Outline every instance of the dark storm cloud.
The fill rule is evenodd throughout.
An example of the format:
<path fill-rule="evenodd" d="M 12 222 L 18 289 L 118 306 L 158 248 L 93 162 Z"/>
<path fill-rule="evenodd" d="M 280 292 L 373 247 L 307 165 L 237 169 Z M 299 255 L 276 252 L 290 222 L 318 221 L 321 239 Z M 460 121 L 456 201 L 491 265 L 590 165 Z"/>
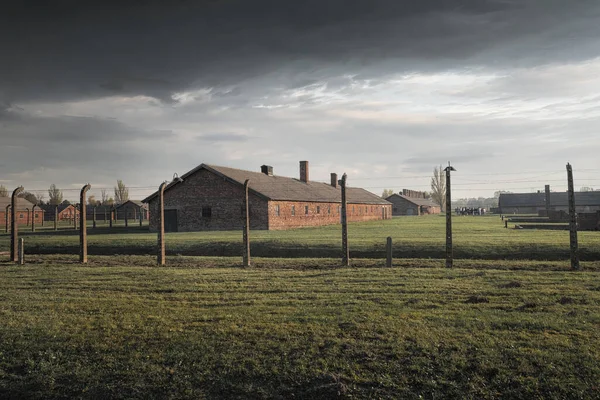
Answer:
<path fill-rule="evenodd" d="M 597 56 L 600 52 L 598 15 L 600 3 L 593 0 L 572 1 L 560 0 L 429 0 L 329 1 L 218 0 L 197 2 L 190 1 L 166 2 L 97 2 L 85 5 L 81 2 L 13 2 L 10 8 L 3 8 L 0 24 L 0 102 L 20 102 L 144 94 L 170 103 L 173 92 L 196 87 L 230 86 L 268 73 L 274 86 L 292 88 L 347 73 L 372 78 L 395 72 L 485 66 L 493 68 L 514 64 L 537 64 L 555 60 L 576 60 Z M 237 97 L 237 91 L 222 94 Z"/>

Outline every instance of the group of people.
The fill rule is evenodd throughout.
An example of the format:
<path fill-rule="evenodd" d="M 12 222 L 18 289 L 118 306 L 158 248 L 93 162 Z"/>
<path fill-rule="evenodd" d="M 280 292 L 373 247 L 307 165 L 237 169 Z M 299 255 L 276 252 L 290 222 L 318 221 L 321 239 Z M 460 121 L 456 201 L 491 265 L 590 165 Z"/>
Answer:
<path fill-rule="evenodd" d="M 471 208 L 465 207 L 456 207 L 455 211 L 457 215 L 475 215 L 473 216 L 480 215 L 485 215 L 486 211 L 486 209 L 481 207 L 477 208 L 469 207 Z"/>

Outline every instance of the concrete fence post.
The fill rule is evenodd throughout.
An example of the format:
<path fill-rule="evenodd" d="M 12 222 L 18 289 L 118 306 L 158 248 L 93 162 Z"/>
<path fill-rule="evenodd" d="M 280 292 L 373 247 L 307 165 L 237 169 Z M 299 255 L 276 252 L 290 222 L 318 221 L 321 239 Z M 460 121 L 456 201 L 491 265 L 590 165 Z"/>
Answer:
<path fill-rule="evenodd" d="M 32 216 L 31 231 L 34 232 L 35 232 L 35 208 L 38 206 L 34 204 L 32 208 Z"/>
<path fill-rule="evenodd" d="M 88 182 L 81 190 L 80 195 L 80 263 L 87 263 L 88 259 L 87 242 L 87 220 L 86 199 L 86 195 L 87 191 L 92 187 Z"/>
<path fill-rule="evenodd" d="M 57 231 L 58 229 L 58 206 L 55 206 L 54 221 L 54 231 Z"/>
<path fill-rule="evenodd" d="M 5 217 L 5 233 L 8 233 L 9 225 L 9 220 L 10 222 L 9 215 L 9 214 L 11 206 L 10 204 L 6 206 Z"/>
<path fill-rule="evenodd" d="M 17 208 L 18 210 L 17 199 L 19 194 L 25 190 L 22 185 L 13 191 L 11 199 L 11 255 L 11 261 L 16 262 L 18 259 L 18 231 Z"/>
<path fill-rule="evenodd" d="M 97 224 L 97 220 L 96 215 L 97 208 L 95 205 L 93 208 L 93 215 L 92 213 L 93 221 L 93 228 L 96 228 Z"/>
<path fill-rule="evenodd" d="M 166 181 L 160 184 L 158 191 L 159 193 L 159 201 L 158 206 L 159 210 L 158 237 L 158 248 L 157 261 L 158 265 L 165 265 L 165 235 L 164 212 L 164 191 L 167 184 Z"/>
<path fill-rule="evenodd" d="M 392 267 L 393 260 L 392 247 L 392 239 L 391 237 L 387 237 L 386 248 L 386 267 Z"/>
<path fill-rule="evenodd" d="M 128 226 L 128 209 L 124 207 L 123 208 L 125 212 L 124 221 L 126 229 Z"/>
<path fill-rule="evenodd" d="M 45 219 L 45 211 L 42 207 L 41 211 L 42 213 L 41 226 L 44 227 Z"/>
<path fill-rule="evenodd" d="M 251 263 L 250 246 L 249 229 L 250 231 L 249 202 L 248 194 L 249 184 L 249 179 L 246 179 L 244 183 L 244 202 L 243 200 L 244 208 L 243 236 L 243 267 L 250 267 Z"/>
<path fill-rule="evenodd" d="M 112 228 L 113 226 L 113 210 L 111 209 L 109 213 L 110 214 L 109 219 L 109 228 Z"/>
<path fill-rule="evenodd" d="M 23 265 L 24 263 L 24 239 L 22 238 L 20 238 L 18 248 L 18 261 L 17 261 L 19 265 Z"/>
<path fill-rule="evenodd" d="M 73 227 L 76 231 L 77 229 L 77 205 L 73 205 L 74 210 L 73 211 Z"/>
<path fill-rule="evenodd" d="M 450 269 L 453 265 L 453 253 L 452 230 L 452 213 L 450 212 L 451 206 L 451 171 L 456 171 L 448 162 L 448 167 L 445 168 L 446 176 L 446 242 L 446 267 Z"/>
<path fill-rule="evenodd" d="M 347 214 L 347 208 L 346 185 L 347 177 L 346 173 L 344 173 L 341 180 L 341 199 L 342 239 L 342 266 L 349 266 L 350 262 L 348 242 Z"/>
<path fill-rule="evenodd" d="M 139 212 L 139 226 L 142 227 L 143 223 L 143 211 L 142 207 L 140 207 Z"/>
<path fill-rule="evenodd" d="M 27 211 L 26 216 L 26 226 L 29 226 L 30 224 L 30 208 L 27 207 L 26 210 Z"/>
<path fill-rule="evenodd" d="M 566 167 L 567 171 L 568 187 L 569 214 L 570 218 L 569 231 L 570 229 L 570 254 L 571 268 L 577 270 L 580 268 L 579 259 L 578 249 L 577 226 L 577 218 L 575 201 L 574 190 L 574 186 L 572 168 L 569 162 Z"/>

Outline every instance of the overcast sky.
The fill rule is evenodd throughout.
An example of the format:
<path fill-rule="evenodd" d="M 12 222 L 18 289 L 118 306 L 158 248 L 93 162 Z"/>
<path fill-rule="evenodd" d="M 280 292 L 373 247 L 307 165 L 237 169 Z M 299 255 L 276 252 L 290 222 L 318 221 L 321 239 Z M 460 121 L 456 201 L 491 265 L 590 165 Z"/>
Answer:
<path fill-rule="evenodd" d="M 138 0 L 126 6 L 118 2 L 55 1 L 51 2 L 15 2 L 0 13 L 0 183 L 11 189 L 22 184 L 27 191 L 45 190 L 54 182 L 68 198 L 75 199 L 81 186 L 89 182 L 98 198 L 100 188 L 112 188 L 120 178 L 131 188 L 130 197 L 140 199 L 155 190 L 161 182 L 205 163 L 259 171 L 262 164 L 273 165 L 275 175 L 298 177 L 298 161 L 309 160 L 311 180 L 329 181 L 329 172 L 347 173 L 349 185 L 364 187 L 378 194 L 385 188 L 427 190 L 433 167 L 450 161 L 457 170 L 453 176 L 453 197 L 491 196 L 496 189 L 529 192 L 550 184 L 556 190 L 566 190 L 566 162 L 573 164 L 576 186 L 600 187 L 598 152 L 600 139 L 600 2 L 596 0 L 401 0 L 339 1 L 218 0 L 157 2 Z"/>

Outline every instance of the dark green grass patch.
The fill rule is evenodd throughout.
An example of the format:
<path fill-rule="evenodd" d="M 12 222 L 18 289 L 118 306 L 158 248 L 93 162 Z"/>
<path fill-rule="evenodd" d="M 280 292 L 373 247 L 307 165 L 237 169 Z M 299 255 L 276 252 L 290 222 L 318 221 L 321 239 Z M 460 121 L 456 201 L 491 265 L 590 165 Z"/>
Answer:
<path fill-rule="evenodd" d="M 579 273 L 552 264 L 484 262 L 465 260 L 465 268 L 444 269 L 440 260 L 408 260 L 392 268 L 383 268 L 381 260 L 360 260 L 355 268 L 340 268 L 337 260 L 292 260 L 256 259 L 256 268 L 240 269 L 239 259 L 171 257 L 166 267 L 156 267 L 154 257 L 90 257 L 90 265 L 78 265 L 73 256 L 34 257 L 25 267 L 0 262 L 0 398 L 157 398 L 408 398 L 461 398 L 472 399 L 515 398 L 598 398 L 600 394 L 600 346 L 596 337 L 600 319 L 600 288 L 597 265 L 588 265 Z"/>
<path fill-rule="evenodd" d="M 461 259 L 524 260 L 569 260 L 569 231 L 554 231 L 506 229 L 498 216 L 475 217 L 471 216 L 454 216 L 453 228 L 454 256 Z M 445 258 L 445 217 L 437 215 L 418 217 L 401 217 L 386 221 L 353 223 L 349 225 L 349 245 L 351 258 L 385 258 L 386 237 L 392 237 L 394 256 L 398 258 Z M 251 252 L 256 257 L 297 258 L 317 257 L 324 258 L 340 257 L 341 249 L 341 227 L 337 225 L 325 227 L 298 229 L 284 231 L 251 231 Z M 157 237 L 155 233 L 148 233 L 146 228 L 133 224 L 126 228 L 121 226 L 110 229 L 104 226 L 94 229 L 88 229 L 88 250 L 90 255 L 113 255 L 117 254 L 140 255 L 155 254 Z M 242 233 L 235 231 L 220 232 L 166 233 L 166 254 L 196 256 L 238 256 L 242 254 Z M 78 254 L 78 231 L 66 229 L 56 232 L 47 229 L 33 234 L 22 228 L 21 237 L 25 238 L 26 252 L 32 254 Z M 589 261 L 600 260 L 600 232 L 579 232 L 580 259 Z M 0 234 L 0 252 L 9 249 L 9 235 Z"/>

